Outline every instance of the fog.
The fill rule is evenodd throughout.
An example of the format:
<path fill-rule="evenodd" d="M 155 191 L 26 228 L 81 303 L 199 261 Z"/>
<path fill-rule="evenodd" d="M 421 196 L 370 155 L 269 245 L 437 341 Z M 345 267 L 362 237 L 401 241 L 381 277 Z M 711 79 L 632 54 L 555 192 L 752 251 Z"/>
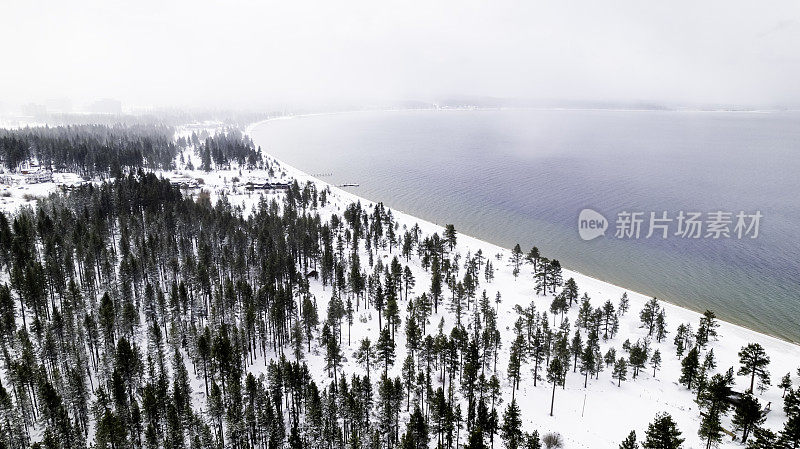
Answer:
<path fill-rule="evenodd" d="M 789 0 L 759 2 L 739 1 L 556 1 L 345 1 L 341 2 L 273 1 L 23 1 L 3 1 L 0 7 L 0 102 L 6 106 L 30 103 L 47 103 L 75 109 L 101 98 L 119 99 L 126 109 L 167 106 L 260 108 L 278 105 L 371 104 L 408 100 L 433 101 L 457 97 L 486 97 L 573 102 L 649 102 L 676 106 L 708 104 L 743 105 L 752 107 L 797 106 L 800 95 L 800 2 Z"/>

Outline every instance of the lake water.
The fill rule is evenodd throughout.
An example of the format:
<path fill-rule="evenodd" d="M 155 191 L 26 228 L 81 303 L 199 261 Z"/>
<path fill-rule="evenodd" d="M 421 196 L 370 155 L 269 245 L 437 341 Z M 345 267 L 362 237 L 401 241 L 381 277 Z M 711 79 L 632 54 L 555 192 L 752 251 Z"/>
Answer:
<path fill-rule="evenodd" d="M 800 251 L 800 113 L 536 110 L 419 111 L 361 112 L 301 117 L 267 122 L 253 128 L 254 142 L 270 154 L 310 174 L 331 174 L 320 178 L 333 184 L 359 183 L 351 192 L 440 224 L 453 223 L 459 231 L 509 248 L 519 241 L 525 252 L 535 244 L 545 256 L 559 259 L 563 265 L 592 276 L 699 311 L 711 309 L 721 318 L 795 342 L 800 341 Z M 733 237 L 689 239 L 676 236 L 678 211 L 702 212 L 704 222 L 712 211 L 761 213 L 758 238 L 737 238 L 733 232 L 736 220 L 729 226 Z M 605 235 L 589 242 L 579 238 L 577 216 L 584 207 L 600 212 L 610 223 Z M 616 222 L 620 211 L 644 212 L 640 238 L 615 238 Z M 668 238 L 647 237 L 651 211 L 672 218 Z"/>

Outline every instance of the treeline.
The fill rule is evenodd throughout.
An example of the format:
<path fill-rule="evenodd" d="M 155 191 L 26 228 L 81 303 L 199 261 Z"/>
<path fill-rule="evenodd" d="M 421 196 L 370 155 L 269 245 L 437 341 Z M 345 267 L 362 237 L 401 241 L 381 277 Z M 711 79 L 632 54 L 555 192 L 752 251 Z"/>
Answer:
<path fill-rule="evenodd" d="M 173 140 L 174 128 L 161 125 L 116 125 L 112 126 L 98 125 L 72 125 L 70 126 L 25 128 L 9 130 L 0 128 L 0 158 L 7 169 L 16 171 L 26 163 L 37 161 L 44 169 L 73 172 L 86 176 L 93 176 L 103 174 L 119 175 L 124 170 L 135 170 L 142 167 L 153 169 L 169 169 L 173 167 L 173 162 L 180 149 Z"/>
<path fill-rule="evenodd" d="M 116 176 L 143 168 L 151 170 L 170 170 L 176 168 L 176 161 L 184 162 L 183 150 L 190 149 L 201 158 L 201 169 L 209 171 L 215 168 L 228 168 L 234 163 L 251 168 L 260 167 L 263 160 L 260 148 L 256 149 L 251 139 L 234 128 L 210 135 L 206 132 L 194 133 L 187 137 L 174 138 L 174 128 L 162 125 L 138 125 L 76 125 L 53 127 L 39 127 L 16 129 L 0 129 L 0 159 L 7 170 L 16 171 L 35 161 L 44 169 L 65 172 L 74 172 L 86 177 L 103 176 Z M 192 170 L 191 161 L 185 161 Z"/>
<path fill-rule="evenodd" d="M 210 171 L 215 168 L 220 169 L 229 168 L 234 161 L 241 167 L 256 168 L 263 159 L 260 148 L 256 149 L 250 137 L 244 135 L 236 127 L 216 133 L 212 136 L 205 132 L 201 132 L 200 136 L 193 132 L 188 138 L 180 137 L 177 145 L 184 147 L 192 145 L 201 160 L 201 164 L 199 168 L 205 171 Z"/>

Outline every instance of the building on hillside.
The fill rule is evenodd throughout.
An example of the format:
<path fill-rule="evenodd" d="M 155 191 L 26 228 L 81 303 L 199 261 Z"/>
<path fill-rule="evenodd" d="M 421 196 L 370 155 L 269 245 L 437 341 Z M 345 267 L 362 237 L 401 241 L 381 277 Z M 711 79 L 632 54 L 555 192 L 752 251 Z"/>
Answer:
<path fill-rule="evenodd" d="M 25 169 L 27 170 L 22 170 L 22 174 L 26 183 L 31 184 L 39 183 L 52 182 L 53 178 L 52 172 L 48 170 L 38 169 Z"/>

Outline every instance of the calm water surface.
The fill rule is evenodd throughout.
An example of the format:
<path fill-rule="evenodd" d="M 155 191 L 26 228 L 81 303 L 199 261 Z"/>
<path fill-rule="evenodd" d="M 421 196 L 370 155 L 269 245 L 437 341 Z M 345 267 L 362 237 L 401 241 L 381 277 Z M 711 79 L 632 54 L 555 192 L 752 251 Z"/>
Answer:
<path fill-rule="evenodd" d="M 533 244 L 568 267 L 598 278 L 697 310 L 712 309 L 722 318 L 792 341 L 800 341 L 800 242 L 800 113 L 755 113 L 540 110 L 495 110 L 487 111 L 427 111 L 363 112 L 303 117 L 267 122 L 253 129 L 253 139 L 266 152 L 308 173 L 332 173 L 322 179 L 334 184 L 359 183 L 351 192 L 437 223 L 454 223 L 459 231 L 509 248 L 519 241 L 526 252 Z M 761 212 L 760 235 L 755 239 L 684 239 L 677 237 L 646 239 L 650 211 L 675 217 L 679 211 Z M 604 237 L 587 242 L 578 238 L 577 214 L 586 207 L 599 211 L 612 222 Z M 614 238 L 616 215 L 623 210 L 646 212 L 640 239 Z"/>

